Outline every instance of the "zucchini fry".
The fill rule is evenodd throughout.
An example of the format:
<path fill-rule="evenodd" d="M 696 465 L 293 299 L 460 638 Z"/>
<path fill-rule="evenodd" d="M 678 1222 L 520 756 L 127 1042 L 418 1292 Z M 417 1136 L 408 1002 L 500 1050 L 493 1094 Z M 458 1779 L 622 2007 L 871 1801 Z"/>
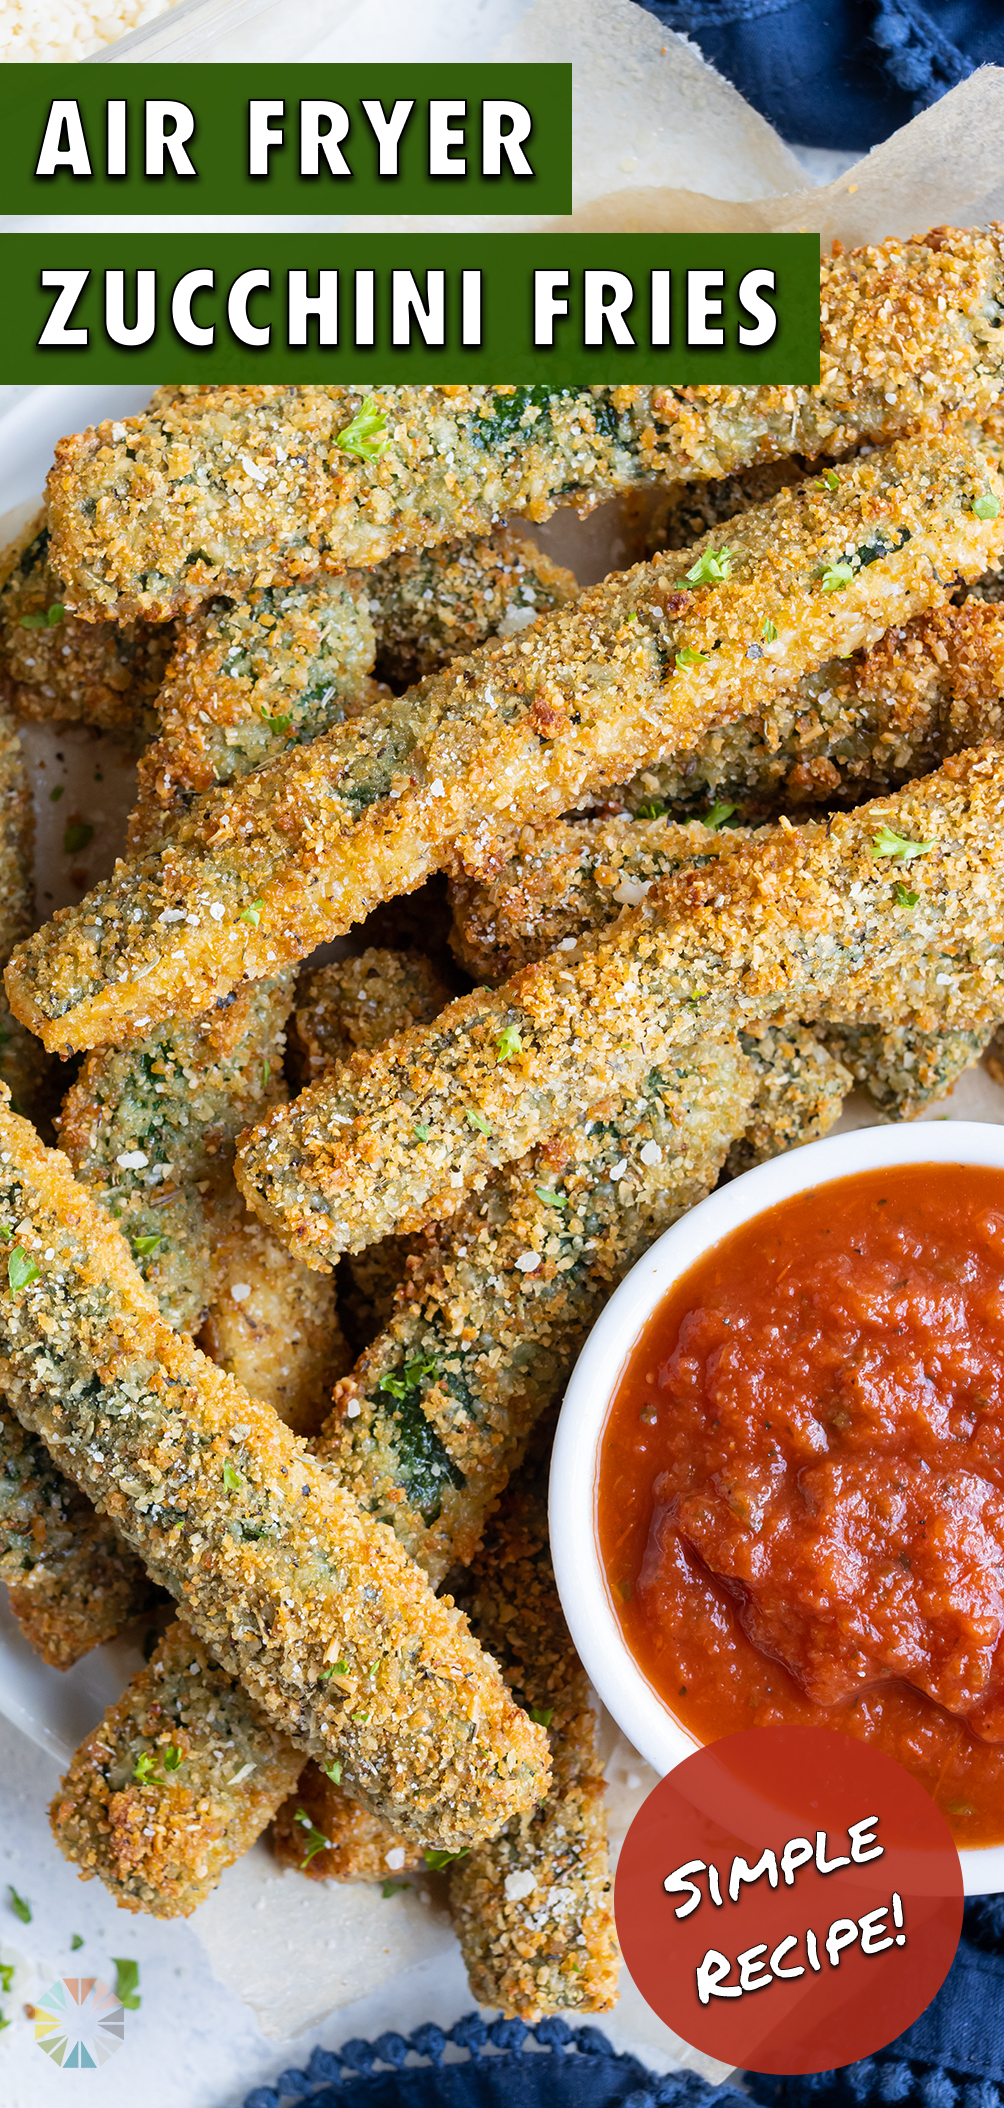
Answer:
<path fill-rule="evenodd" d="M 548 1777 L 543 1737 L 519 1712 L 457 1612 L 437 1599 L 389 1530 L 363 1516 L 349 1493 L 311 1459 L 281 1422 L 165 1324 L 116 1230 L 58 1152 L 45 1152 L 27 1123 L 0 1108 L 0 1212 L 16 1230 L 9 1284 L 0 1291 L 0 1379 L 16 1415 L 118 1528 L 152 1575 L 174 1595 L 212 1657 L 241 1680 L 273 1724 L 309 1755 L 341 1761 L 356 1793 L 405 1832 L 461 1849 L 537 1798 Z"/>
<path fill-rule="evenodd" d="M 78 1748 L 49 1811 L 53 1834 L 63 1855 L 77 1866 L 82 1880 L 100 1876 L 120 1907 L 161 1917 L 187 1916 L 218 1882 L 223 1870 L 250 1849 L 280 1802 L 294 1787 L 303 1756 L 259 1711 L 239 1682 L 220 1668 L 188 1625 L 179 1619 L 168 1629 L 147 1666 L 133 1677 L 124 1695 Z"/>
<path fill-rule="evenodd" d="M 499 1661 L 509 1686 L 531 1716 L 547 1725 L 552 1759 L 552 1784 L 547 1797 L 528 1815 L 513 1819 L 496 1839 L 476 1847 L 450 1870 L 450 1907 L 473 1994 L 478 2003 L 532 2023 L 551 2012 L 603 2012 L 615 2003 L 619 1962 L 603 1800 L 604 1788 L 588 1682 L 563 1619 L 548 1548 L 546 1475 L 525 1472 L 509 1490 L 470 1575 L 463 1577 L 457 1592 L 481 1641 Z"/>
<path fill-rule="evenodd" d="M 874 453 L 833 473 L 834 485 L 802 484 L 732 522 L 729 547 L 700 547 L 685 579 L 672 556 L 611 577 L 567 607 L 539 618 L 526 638 L 493 643 L 442 673 L 196 804 L 162 850 L 120 863 L 113 875 L 18 948 L 5 975 L 10 1007 L 50 1048 L 65 1049 L 138 1034 L 162 1016 L 198 1014 L 244 978 L 273 974 L 360 919 L 376 901 L 417 887 L 471 831 L 559 813 L 584 794 L 695 738 L 713 718 L 753 711 L 790 687 L 807 668 L 871 643 L 886 627 L 946 598 L 945 574 L 981 574 L 1004 539 L 999 477 L 983 456 L 957 439 L 940 439 Z"/>
<path fill-rule="evenodd" d="M 65 609 L 63 586 L 50 565 L 47 517 L 44 508 L 0 556 L 0 697 L 18 718 L 39 721 L 80 721 L 112 731 L 121 739 L 142 744 L 156 729 L 155 701 L 174 643 L 174 624 L 87 622 Z"/>
<path fill-rule="evenodd" d="M 369 1511 L 385 1518 L 435 1584 L 474 1557 L 485 1524 L 541 1417 L 558 1401 L 585 1334 L 612 1290 L 645 1248 L 709 1190 L 753 1110 L 762 1072 L 725 1037 L 717 1045 L 698 1045 L 628 1102 L 606 1101 L 587 1120 L 500 1174 L 485 1195 L 427 1234 L 385 1330 L 336 1390 L 334 1413 L 316 1449 Z M 422 1863 L 408 1839 L 359 1819 L 350 1795 L 316 1765 L 308 1765 L 275 1827 L 276 1856 L 317 1879 L 368 1880 Z"/>
<path fill-rule="evenodd" d="M 136 416 L 61 441 L 47 485 L 54 567 L 66 584 L 67 605 L 93 619 L 167 618 L 221 592 L 233 595 L 307 574 L 318 567 L 372 566 L 397 550 L 438 544 L 450 536 L 483 533 L 508 512 L 541 519 L 569 499 L 585 511 L 605 495 L 646 482 L 707 480 L 769 457 L 832 453 L 941 423 L 952 410 L 979 419 L 1001 392 L 1001 232 L 935 229 L 922 242 L 893 240 L 821 262 L 821 382 L 810 388 L 597 388 L 565 393 L 540 388 L 433 388 L 249 387 L 183 390 Z"/>
<path fill-rule="evenodd" d="M 750 1064 L 726 1038 L 697 1045 L 648 1075 L 626 1101 L 602 1090 L 584 1120 L 569 1121 L 551 1141 L 501 1172 L 485 1192 L 428 1233 L 389 1323 L 335 1392 L 335 1408 L 316 1449 L 366 1510 L 388 1523 L 437 1586 L 453 1563 L 470 1563 L 489 1511 L 521 1457 L 534 1423 L 562 1389 L 583 1339 L 613 1287 L 657 1235 L 712 1187 L 732 1140 L 744 1127 L 758 1082 Z"/>
<path fill-rule="evenodd" d="M 122 1544 L 111 1525 L 55 1466 L 43 1442 L 25 1431 L 7 1407 L 0 1402 L 0 1580 L 8 1587 L 10 1606 L 29 1642 L 50 1666 L 66 1670 L 91 1649 L 112 1638 L 150 1600 L 151 1586 L 139 1561 Z"/>
<path fill-rule="evenodd" d="M 380 1053 L 354 1058 L 244 1138 L 237 1156 L 237 1181 L 258 1213 L 308 1262 L 323 1267 L 345 1250 L 450 1212 L 497 1167 L 582 1116 L 603 1090 L 629 1092 L 673 1048 L 777 1014 L 786 1021 L 917 1025 L 922 1030 L 978 1029 L 1000 1015 L 1004 977 L 1000 921 L 1004 890 L 1004 749 L 993 745 L 950 758 L 940 771 L 892 795 L 826 821 L 760 830 L 726 857 L 657 881 L 646 899 L 602 933 L 525 968 L 495 992 L 480 989 L 454 1003 L 431 1026 L 397 1037 Z"/>
<path fill-rule="evenodd" d="M 946 606 L 891 629 L 876 645 L 846 661 L 834 660 L 801 678 L 789 695 L 751 717 L 714 728 L 699 742 L 638 773 L 625 790 L 604 795 L 637 811 L 669 806 L 681 817 L 696 807 L 729 802 L 745 821 L 823 803 L 854 802 L 932 770 L 946 754 L 999 735 L 1004 721 L 1004 608 L 972 595 L 962 607 Z"/>
<path fill-rule="evenodd" d="M 485 537 L 403 552 L 362 575 L 377 635 L 377 672 L 396 687 L 407 687 L 474 651 L 492 637 L 520 634 L 540 614 L 561 606 L 578 596 L 574 575 L 548 558 L 531 540 L 506 526 Z"/>
<path fill-rule="evenodd" d="M 30 788 L 16 726 L 6 708 L 0 703 L 0 959 L 6 961 L 15 945 L 26 937 L 32 925 L 34 821 Z M 38 1039 L 13 1017 L 4 994 L 0 995 L 0 1081 L 6 1084 L 18 1109 L 28 1112 L 43 1107 L 52 1064 Z"/>
<path fill-rule="evenodd" d="M 301 1086 L 316 1080 L 356 1049 L 375 1049 L 395 1032 L 433 1019 L 451 998 L 451 991 L 423 954 L 371 947 L 355 958 L 330 963 L 302 977 L 291 1024 L 291 1049 Z M 345 1260 L 339 1279 L 339 1305 L 357 1353 L 376 1337 L 390 1317 L 396 1292 L 405 1275 L 413 1241 L 392 1236 Z"/>
<path fill-rule="evenodd" d="M 196 1332 L 208 1313 L 217 1247 L 242 1209 L 231 1177 L 237 1137 L 245 1127 L 287 1096 L 282 1069 L 285 1024 L 294 996 L 289 976 L 247 985 L 226 1009 L 193 1022 L 171 1020 L 125 1048 L 105 1048 L 89 1056 L 64 1102 L 59 1139 L 77 1177 L 92 1190 L 122 1230 L 139 1269 L 167 1321 L 179 1332 Z"/>
<path fill-rule="evenodd" d="M 889 1121 L 911 1120 L 933 1101 L 946 1095 L 965 1071 L 976 1065 L 995 1034 L 993 1022 L 975 1030 L 958 1029 L 942 1033 L 920 1031 L 910 1024 L 892 1026 L 821 1024 L 818 1033 L 826 1047 L 849 1072 L 853 1081 L 865 1087 L 880 1114 Z"/>
<path fill-rule="evenodd" d="M 839 1040 L 831 1040 L 824 1029 L 817 1035 L 800 1026 L 762 1026 L 741 1034 L 740 1043 L 758 1079 L 747 1125 L 733 1143 L 726 1161 L 726 1171 L 732 1176 L 825 1135 L 840 1116 L 845 1095 L 853 1088 L 853 1071 L 841 1061 Z"/>
<path fill-rule="evenodd" d="M 135 855 L 159 842 L 186 813 L 197 796 L 216 786 L 226 787 L 285 752 L 308 743 L 372 701 L 377 692 L 371 677 L 376 643 L 372 619 L 359 581 L 323 575 L 290 589 L 262 588 L 239 602 L 217 601 L 182 622 L 158 699 L 160 731 L 139 764 L 137 805 L 129 821 L 128 849 Z"/>

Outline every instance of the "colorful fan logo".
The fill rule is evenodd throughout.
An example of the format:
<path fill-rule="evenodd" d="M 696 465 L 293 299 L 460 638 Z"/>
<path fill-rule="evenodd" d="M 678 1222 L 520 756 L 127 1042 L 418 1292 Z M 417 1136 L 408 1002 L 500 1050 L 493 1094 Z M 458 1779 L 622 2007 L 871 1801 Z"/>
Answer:
<path fill-rule="evenodd" d="M 62 2069 L 94 2069 L 102 2065 L 122 2044 L 124 2036 L 124 2011 L 121 2001 L 100 1978 L 60 1979 L 53 1983 L 35 2009 L 35 2043 Z"/>

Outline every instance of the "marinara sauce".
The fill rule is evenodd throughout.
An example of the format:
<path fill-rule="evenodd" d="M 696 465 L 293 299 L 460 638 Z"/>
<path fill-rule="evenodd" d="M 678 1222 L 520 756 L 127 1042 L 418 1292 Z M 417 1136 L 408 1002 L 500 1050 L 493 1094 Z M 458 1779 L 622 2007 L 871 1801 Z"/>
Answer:
<path fill-rule="evenodd" d="M 648 1323 L 614 1397 L 601 1448 L 598 1515 L 601 1550 L 617 1615 L 634 1658 L 674 1715 L 703 1743 L 752 1724 L 799 1722 L 832 1727 L 873 1742 L 913 1772 L 943 1810 L 962 1846 L 1004 1841 L 1004 1170 L 932 1162 L 855 1175 L 790 1198 L 726 1237 L 679 1280 Z"/>

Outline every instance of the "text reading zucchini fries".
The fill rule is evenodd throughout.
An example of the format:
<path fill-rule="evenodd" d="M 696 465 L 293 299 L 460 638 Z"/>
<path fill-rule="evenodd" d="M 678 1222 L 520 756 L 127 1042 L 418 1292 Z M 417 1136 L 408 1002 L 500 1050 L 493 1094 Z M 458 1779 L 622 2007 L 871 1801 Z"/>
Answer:
<path fill-rule="evenodd" d="M 943 600 L 956 573 L 977 577 L 1004 542 L 1004 485 L 983 455 L 962 440 L 936 439 L 910 447 L 896 445 L 774 498 L 699 547 L 686 571 L 675 554 L 617 575 L 533 625 L 526 637 L 488 644 L 468 659 L 197 803 L 162 848 L 119 865 L 113 876 L 19 947 L 5 975 L 11 1008 L 50 1048 L 65 1051 L 140 1032 L 166 1015 L 195 1016 L 244 978 L 274 974 L 361 917 L 382 898 L 412 889 L 448 858 L 458 838 L 535 815 L 558 814 L 585 793 L 691 740 L 717 716 L 746 714 L 789 688 L 807 668 L 869 644 L 888 626 Z"/>

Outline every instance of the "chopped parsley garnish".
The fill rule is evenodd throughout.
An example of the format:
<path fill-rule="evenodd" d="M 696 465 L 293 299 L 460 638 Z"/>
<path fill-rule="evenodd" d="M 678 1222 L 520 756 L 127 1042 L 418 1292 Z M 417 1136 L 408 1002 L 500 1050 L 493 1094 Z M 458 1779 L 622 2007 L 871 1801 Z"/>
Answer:
<path fill-rule="evenodd" d="M 895 890 L 895 897 L 897 905 L 906 908 L 914 908 L 918 903 L 920 895 L 916 892 L 909 892 L 901 883 L 897 883 Z"/>
<path fill-rule="evenodd" d="M 389 1899 L 410 1885 L 406 1883 L 388 1878 L 383 1881 L 381 1888 L 382 1899 Z"/>
<path fill-rule="evenodd" d="M 8 1892 L 11 1908 L 19 1920 L 26 1925 L 32 1923 L 32 1912 L 28 1901 L 21 1896 L 13 1886 L 8 1885 Z"/>
<path fill-rule="evenodd" d="M 49 792 L 49 801 L 55 803 L 63 797 L 65 786 L 59 783 Z"/>
<path fill-rule="evenodd" d="M 762 635 L 765 642 L 771 643 L 777 640 L 778 631 L 775 624 L 770 618 L 766 618 L 763 625 Z"/>
<path fill-rule="evenodd" d="M 430 1133 L 430 1129 L 427 1124 L 421 1123 L 415 1126 L 414 1131 L 417 1138 L 424 1143 L 428 1141 Z"/>
<path fill-rule="evenodd" d="M 465 1118 L 470 1126 L 476 1129 L 489 1138 L 492 1132 L 490 1125 L 484 1120 L 483 1116 L 474 1109 L 469 1107 L 464 1109 L 465 1113 Z"/>
<path fill-rule="evenodd" d="M 271 1071 L 269 1062 L 265 1061 L 262 1066 L 262 1089 L 267 1088 L 270 1078 Z"/>
<path fill-rule="evenodd" d="M 537 1197 L 543 1205 L 563 1209 L 569 1205 L 567 1197 L 552 1190 L 536 1186 L 535 1191 Z"/>
<path fill-rule="evenodd" d="M 973 502 L 973 512 L 976 517 L 982 520 L 991 520 L 998 517 L 1000 509 L 999 500 L 990 492 L 980 494 Z"/>
<path fill-rule="evenodd" d="M 845 563 L 839 563 L 829 566 L 823 571 L 821 581 L 822 590 L 828 593 L 844 589 L 852 580 L 854 575 L 852 565 Z"/>
<path fill-rule="evenodd" d="M 468 1848 L 464 1848 L 454 1851 L 442 1849 L 431 1848 L 424 1851 L 424 1856 L 427 1867 L 432 1871 L 440 1871 L 446 1866 L 467 1856 Z"/>
<path fill-rule="evenodd" d="M 223 1479 L 226 1490 L 230 1492 L 240 1492 L 243 1488 L 243 1479 L 229 1459 L 226 1459 L 223 1466 Z"/>
<path fill-rule="evenodd" d="M 520 1031 L 515 1025 L 509 1024 L 504 1027 L 497 1039 L 497 1058 L 500 1063 L 509 1060 L 516 1054 L 522 1051 L 522 1041 Z"/>
<path fill-rule="evenodd" d="M 64 831 L 63 844 L 64 854 L 74 854 L 86 848 L 93 838 L 94 828 L 89 823 L 72 822 L 67 824 Z"/>
<path fill-rule="evenodd" d="M 825 470 L 818 480 L 817 487 L 826 489 L 833 493 L 839 486 L 839 478 L 834 470 Z"/>
<path fill-rule="evenodd" d="M 685 575 L 687 582 L 695 586 L 716 584 L 728 580 L 731 574 L 732 551 L 725 548 L 717 552 L 706 551 Z"/>
<path fill-rule="evenodd" d="M 141 2005 L 141 1998 L 138 1991 L 139 1979 L 139 1965 L 137 1961 L 127 1958 L 113 1958 L 112 1958 L 116 1971 L 116 1995 L 123 2007 L 129 2010 L 138 2010 Z"/>
<path fill-rule="evenodd" d="M 398 1399 L 403 1399 L 407 1392 L 416 1388 L 424 1376 L 437 1374 L 437 1365 L 435 1361 L 416 1356 L 404 1364 L 403 1375 L 398 1377 L 387 1375 L 380 1379 L 377 1387 L 379 1391 L 384 1392 Z"/>
<path fill-rule="evenodd" d="M 136 1238 L 132 1240 L 134 1254 L 139 1258 L 151 1256 L 158 1248 L 163 1241 L 161 1234 L 148 1234 Z"/>
<path fill-rule="evenodd" d="M 675 665 L 678 670 L 687 670 L 700 663 L 707 661 L 709 655 L 689 646 L 683 648 L 675 654 Z"/>
<path fill-rule="evenodd" d="M 240 911 L 238 918 L 255 926 L 259 924 L 263 907 L 263 900 L 259 897 Z"/>
<path fill-rule="evenodd" d="M 530 1708 L 529 1715 L 531 1721 L 546 1728 L 550 1727 L 553 1717 L 554 1707 L 548 1708 Z"/>
<path fill-rule="evenodd" d="M 656 819 L 665 815 L 666 807 L 663 801 L 654 800 L 644 804 L 639 805 L 636 810 L 636 816 L 645 819 Z"/>
<path fill-rule="evenodd" d="M 341 1760 L 334 1759 L 322 1766 L 324 1772 L 331 1782 L 337 1785 L 341 1780 L 342 1769 Z"/>
<path fill-rule="evenodd" d="M 155 1776 L 155 1759 L 151 1753 L 143 1751 L 137 1759 L 133 1771 L 133 1779 L 141 1783 L 145 1783 L 152 1780 Z"/>
<path fill-rule="evenodd" d="M 15 1964 L 6 1964 L 0 1964 L 0 1988 L 5 1993 L 11 1992 Z"/>
<path fill-rule="evenodd" d="M 890 857 L 904 862 L 927 855 L 934 847 L 933 842 L 915 841 L 896 832 L 883 824 L 872 842 L 872 853 L 875 858 Z"/>
<path fill-rule="evenodd" d="M 71 1951 L 77 1951 L 84 1946 L 84 1942 L 83 1937 L 76 1933 L 71 1936 Z"/>
<path fill-rule="evenodd" d="M 170 1745 L 166 1750 L 163 1757 L 164 1770 L 169 1773 L 177 1771 L 180 1767 L 182 1762 L 182 1752 L 176 1745 Z"/>
<path fill-rule="evenodd" d="M 330 1841 L 316 1828 L 307 1812 L 301 1806 L 296 1809 L 295 1820 L 307 1831 L 305 1856 L 300 1864 L 303 1871 L 315 1855 L 329 1848 Z"/>
<path fill-rule="evenodd" d="M 365 460 L 378 460 L 389 440 L 386 411 L 367 398 L 348 425 L 337 434 L 335 443 L 342 450 L 350 452 Z"/>
<path fill-rule="evenodd" d="M 716 802 L 707 814 L 703 816 L 702 824 L 707 828 L 713 831 L 720 830 L 736 811 L 735 803 L 721 802 Z"/>
<path fill-rule="evenodd" d="M 281 714 L 271 716 L 265 706 L 261 706 L 260 714 L 263 721 L 270 729 L 281 735 L 288 735 L 292 728 L 292 720 L 290 716 Z"/>
<path fill-rule="evenodd" d="M 32 630 L 58 626 L 63 620 L 65 613 L 65 605 L 57 602 L 52 604 L 48 610 L 24 615 L 20 620 L 20 626 Z"/>
<path fill-rule="evenodd" d="M 33 1259 L 29 1257 L 22 1246 L 18 1245 L 10 1253 L 7 1270 L 10 1288 L 16 1293 L 40 1278 L 40 1272 Z"/>

